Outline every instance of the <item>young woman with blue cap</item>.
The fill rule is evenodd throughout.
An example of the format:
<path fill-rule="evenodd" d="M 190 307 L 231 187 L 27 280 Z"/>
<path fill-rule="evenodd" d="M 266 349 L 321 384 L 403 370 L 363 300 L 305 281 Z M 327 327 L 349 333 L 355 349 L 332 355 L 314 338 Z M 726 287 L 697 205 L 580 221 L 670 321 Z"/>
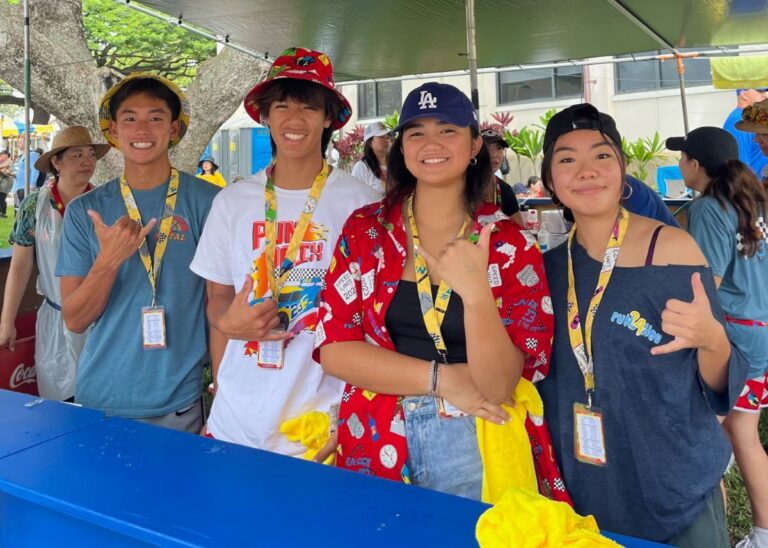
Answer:
<path fill-rule="evenodd" d="M 478 447 L 476 418 L 502 425 L 511 419 L 501 404 L 509 403 L 522 377 L 537 380 L 547 373 L 553 321 L 540 253 L 533 240 L 512 221 L 497 215 L 497 205 L 483 201 L 491 175 L 487 148 L 483 146 L 473 105 L 463 93 L 449 84 L 427 83 L 412 91 L 404 101 L 398 133 L 388 158 L 388 191 L 382 202 L 358 210 L 348 219 L 327 276 L 316 342 L 324 371 L 347 381 L 339 413 L 337 466 L 479 500 L 484 467 Z M 532 441 L 523 435 L 528 458 L 535 454 L 539 485 L 547 485 L 553 498 L 568 500 L 549 448 L 549 436 L 542 421 L 525 423 Z"/>

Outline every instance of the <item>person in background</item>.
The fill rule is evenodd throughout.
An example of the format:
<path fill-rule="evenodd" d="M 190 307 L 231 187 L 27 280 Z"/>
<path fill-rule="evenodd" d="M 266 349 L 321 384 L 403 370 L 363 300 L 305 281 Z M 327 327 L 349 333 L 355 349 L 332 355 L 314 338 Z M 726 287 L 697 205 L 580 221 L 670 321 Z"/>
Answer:
<path fill-rule="evenodd" d="M 734 136 L 738 144 L 739 150 L 739 159 L 750 167 L 757 176 L 762 178 L 766 175 L 762 171 L 768 163 L 768 159 L 762 153 L 758 144 L 754 142 L 753 136 L 751 134 L 739 129 L 737 124 L 742 120 L 743 110 L 758 102 L 763 101 L 766 97 L 766 89 L 739 89 L 737 92 L 737 105 L 730 113 L 723 124 L 723 128 Z"/>
<path fill-rule="evenodd" d="M 7 218 L 7 196 L 12 190 L 14 182 L 13 169 L 13 164 L 10 158 L 10 152 L 7 150 L 0 150 L 0 218 Z"/>
<path fill-rule="evenodd" d="M 497 204 L 504 215 L 511 218 L 522 227 L 523 223 L 517 198 L 511 187 L 502 179 L 495 175 L 502 165 L 505 159 L 505 149 L 510 146 L 499 133 L 492 129 L 486 129 L 481 132 L 484 145 L 486 146 L 490 158 L 492 174 L 485 197 L 486 201 Z"/>
<path fill-rule="evenodd" d="M 763 186 L 768 189 L 768 99 L 746 106 L 742 112 L 742 119 L 735 124 L 736 129 L 754 135 L 753 139 L 763 156 L 767 161 L 761 172 L 758 173 L 758 177 L 762 179 Z"/>
<path fill-rule="evenodd" d="M 739 149 L 736 139 L 722 128 L 703 127 L 692 130 L 687 136 L 669 138 L 666 142 L 667 149 L 681 152 L 680 167 L 686 186 L 702 194 L 690 204 L 688 229 L 701 248 L 712 270 L 718 290 L 719 301 L 725 313 L 727 334 L 731 341 L 749 361 L 750 368 L 746 383 L 732 412 L 725 418 L 723 425 L 732 443 L 734 454 L 751 501 L 753 522 L 753 530 L 737 544 L 737 548 L 768 548 L 768 456 L 762 446 L 758 429 L 761 411 L 768 406 L 768 257 L 766 213 L 768 209 L 768 193 L 749 167 L 739 160 Z"/>
<path fill-rule="evenodd" d="M 55 274 L 60 277 L 63 316 L 67 327 L 78 334 L 91 329 L 78 365 L 75 401 L 112 415 L 181 431 L 199 433 L 203 420 L 202 393 L 202 369 L 208 350 L 204 305 L 206 283 L 188 269 L 218 188 L 172 167 L 168 148 L 177 145 L 188 129 L 190 107 L 183 92 L 173 82 L 155 75 L 136 72 L 120 81 L 101 98 L 98 121 L 106 140 L 120 151 L 124 161 L 124 173 L 74 201 L 68 206 Z"/>
<path fill-rule="evenodd" d="M 540 177 L 532 176 L 528 180 L 526 184 L 527 188 L 527 196 L 530 198 L 541 198 L 546 197 L 545 187 Z"/>
<path fill-rule="evenodd" d="M 12 192 L 14 199 L 14 209 L 17 211 L 25 196 L 25 169 L 26 161 L 24 152 L 26 144 L 23 136 L 20 136 L 17 142 L 18 154 L 14 167 L 16 173 L 15 182 L 12 188 Z M 30 192 L 34 191 L 36 187 L 36 182 L 40 175 L 39 171 L 33 166 L 39 157 L 39 154 L 33 150 L 30 153 L 30 159 L 31 163 L 29 184 Z"/>
<path fill-rule="evenodd" d="M 529 192 L 529 188 L 537 183 L 541 179 L 536 175 L 531 175 L 525 183 L 520 182 L 513 184 L 513 190 L 515 194 L 519 197 L 524 198 L 528 197 Z"/>
<path fill-rule="evenodd" d="M 380 121 L 368 125 L 365 130 L 363 156 L 353 167 L 351 174 L 372 187 L 382 197 L 386 189 L 387 172 L 386 167 L 388 154 L 391 147 L 390 130 Z"/>
<path fill-rule="evenodd" d="M 553 199 L 569 211 L 575 220 L 567 242 L 543 255 L 556 320 L 550 374 L 539 385 L 558 460 L 576 511 L 582 515 L 593 514 L 602 529 L 687 548 L 729 547 L 720 481 L 731 455 L 731 446 L 716 417 L 729 412 L 738 398 L 746 377 L 747 362 L 728 340 L 711 270 L 693 238 L 685 232 L 630 212 L 621 205 L 630 188 L 625 178 L 626 161 L 621 149 L 621 137 L 612 118 L 589 104 L 571 106 L 553 116 L 545 130 L 542 178 Z"/>
<path fill-rule="evenodd" d="M 66 330 L 61 313 L 61 297 L 59 281 L 54 275 L 66 208 L 70 201 L 91 189 L 90 180 L 98 160 L 109 151 L 110 145 L 94 143 L 86 127 L 72 126 L 61 131 L 54 137 L 51 150 L 41 155 L 34 165 L 41 173 L 54 173 L 53 183 L 26 197 L 21 205 L 9 240 L 14 249 L 4 292 L 2 315 L 0 319 L 0 346 L 7 345 L 13 351 L 16 337 L 15 321 L 23 294 L 36 265 L 39 272 L 37 287 L 44 300 L 36 315 L 35 364 L 39 395 L 47 399 L 70 400 L 75 395 L 75 380 L 77 363 L 87 336 Z"/>
<path fill-rule="evenodd" d="M 212 156 L 206 156 L 199 162 L 198 166 L 200 173 L 196 176 L 217 186 L 223 188 L 228 184 L 219 171 L 219 167 Z"/>

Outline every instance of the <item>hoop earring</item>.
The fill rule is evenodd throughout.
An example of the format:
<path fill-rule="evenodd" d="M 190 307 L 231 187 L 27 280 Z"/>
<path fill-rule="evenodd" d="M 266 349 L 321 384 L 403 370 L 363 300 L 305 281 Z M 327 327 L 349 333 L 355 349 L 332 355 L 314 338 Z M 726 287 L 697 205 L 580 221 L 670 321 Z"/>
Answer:
<path fill-rule="evenodd" d="M 634 188 L 626 181 L 625 180 L 624 185 L 624 187 L 629 188 L 629 192 L 625 197 L 622 192 L 621 200 L 624 201 L 628 200 L 633 194 Z"/>
<path fill-rule="evenodd" d="M 477 163 L 477 159 L 476 157 L 472 157 L 469 162 L 470 167 L 471 166 L 475 166 Z"/>

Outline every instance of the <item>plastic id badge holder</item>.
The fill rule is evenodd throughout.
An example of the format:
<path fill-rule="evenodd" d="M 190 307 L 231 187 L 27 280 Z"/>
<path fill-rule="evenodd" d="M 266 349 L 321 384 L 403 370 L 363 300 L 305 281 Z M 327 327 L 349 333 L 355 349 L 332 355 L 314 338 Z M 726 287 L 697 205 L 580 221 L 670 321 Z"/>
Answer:
<path fill-rule="evenodd" d="M 285 340 L 277 340 L 275 341 L 259 341 L 258 354 L 258 366 L 263 368 L 272 369 L 282 369 L 284 364 Z"/>
<path fill-rule="evenodd" d="M 574 406 L 574 447 L 576 459 L 582 462 L 598 466 L 605 466 L 607 462 L 602 413 L 594 407 L 589 408 L 585 405 L 577 402 Z"/>
<path fill-rule="evenodd" d="M 165 349 L 167 345 L 164 310 L 164 307 L 160 306 L 142 307 L 142 322 L 143 348 L 146 350 L 161 349 Z"/>

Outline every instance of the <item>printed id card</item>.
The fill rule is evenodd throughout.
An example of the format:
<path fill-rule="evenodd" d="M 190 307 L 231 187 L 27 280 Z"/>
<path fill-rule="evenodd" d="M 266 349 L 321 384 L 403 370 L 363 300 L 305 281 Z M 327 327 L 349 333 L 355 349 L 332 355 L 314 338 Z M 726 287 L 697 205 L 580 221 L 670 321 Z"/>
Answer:
<path fill-rule="evenodd" d="M 163 349 L 167 347 L 164 313 L 164 307 L 160 306 L 142 307 L 142 321 L 143 347 L 145 350 L 158 349 Z"/>
<path fill-rule="evenodd" d="M 460 410 L 443 398 L 437 398 L 438 404 L 438 413 L 440 417 L 447 418 L 456 418 L 465 417 L 469 415 Z"/>
<path fill-rule="evenodd" d="M 594 407 L 590 408 L 580 403 L 574 403 L 574 446 L 576 459 L 582 462 L 598 466 L 605 466 L 607 463 L 604 434 L 602 413 Z"/>
<path fill-rule="evenodd" d="M 282 369 L 284 362 L 285 340 L 278 340 L 276 341 L 259 341 L 258 356 L 258 366 L 263 368 L 274 369 Z"/>

